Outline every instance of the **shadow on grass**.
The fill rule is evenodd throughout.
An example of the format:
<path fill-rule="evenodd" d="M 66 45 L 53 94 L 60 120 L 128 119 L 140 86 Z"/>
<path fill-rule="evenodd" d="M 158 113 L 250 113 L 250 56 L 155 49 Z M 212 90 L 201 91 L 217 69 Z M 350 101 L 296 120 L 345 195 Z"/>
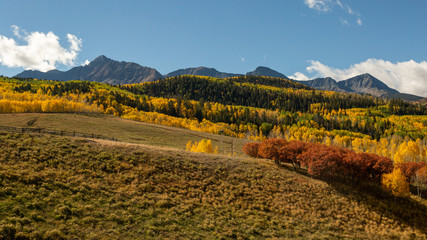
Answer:
<path fill-rule="evenodd" d="M 410 226 L 415 229 L 427 234 L 427 207 L 424 205 L 410 198 L 396 198 L 387 192 L 384 191 L 379 184 L 371 183 L 366 183 L 366 182 L 357 184 L 351 183 L 343 183 L 335 181 L 324 181 L 340 193 L 353 200 L 366 204 L 370 210 L 378 213 L 391 219 L 395 219 Z"/>
<path fill-rule="evenodd" d="M 396 198 L 383 190 L 380 184 L 369 182 L 356 183 L 342 182 L 338 180 L 332 180 L 318 179 L 325 182 L 341 194 L 352 200 L 366 204 L 370 211 L 374 211 L 385 217 L 396 220 L 422 232 L 422 233 L 427 234 L 427 206 L 424 205 L 410 198 Z M 277 164 L 278 167 L 309 177 L 311 177 L 304 168 L 296 169 L 290 164 Z"/>

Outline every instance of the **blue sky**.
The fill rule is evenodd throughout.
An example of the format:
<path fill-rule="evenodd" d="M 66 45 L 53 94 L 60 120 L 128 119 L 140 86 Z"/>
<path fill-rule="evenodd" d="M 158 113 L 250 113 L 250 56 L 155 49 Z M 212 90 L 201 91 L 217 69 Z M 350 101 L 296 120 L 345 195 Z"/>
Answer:
<path fill-rule="evenodd" d="M 12 76 L 26 69 L 48 70 L 54 68 L 65 70 L 92 60 L 101 54 L 116 60 L 129 61 L 155 68 L 163 74 L 182 68 L 202 66 L 213 67 L 222 72 L 243 73 L 254 70 L 258 66 L 266 66 L 292 77 L 302 79 L 330 76 L 338 81 L 367 71 L 398 91 L 427 96 L 427 13 L 427 0 L 398 0 L 300 0 L 278 1 L 228 0 L 207 1 L 201 0 L 109 1 L 1 1 L 0 48 L 0 75 Z"/>

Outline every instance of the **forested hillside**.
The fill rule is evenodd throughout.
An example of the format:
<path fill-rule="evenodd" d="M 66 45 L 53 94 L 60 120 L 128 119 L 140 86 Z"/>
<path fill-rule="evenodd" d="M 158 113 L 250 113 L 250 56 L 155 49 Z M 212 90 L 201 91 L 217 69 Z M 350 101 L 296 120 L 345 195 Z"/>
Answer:
<path fill-rule="evenodd" d="M 349 94 L 315 90 L 291 81 L 267 77 L 243 76 L 225 79 L 191 76 L 180 76 L 148 83 L 118 86 L 82 81 L 73 81 L 63 82 L 1 78 L 1 90 L 0 111 L 4 113 L 23 112 L 98 112 L 146 122 L 174 126 L 200 131 L 256 140 L 262 140 L 268 137 L 280 137 L 289 140 L 300 140 L 344 147 L 360 152 L 375 153 L 401 162 L 410 161 L 426 161 L 427 107 L 396 100 L 388 101 L 367 95 Z"/>

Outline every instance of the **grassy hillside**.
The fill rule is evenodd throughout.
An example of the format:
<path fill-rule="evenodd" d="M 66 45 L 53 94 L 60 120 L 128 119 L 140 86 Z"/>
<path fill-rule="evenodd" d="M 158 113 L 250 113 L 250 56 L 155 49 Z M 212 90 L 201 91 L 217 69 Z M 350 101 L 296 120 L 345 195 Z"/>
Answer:
<path fill-rule="evenodd" d="M 0 133 L 0 232 L 1 238 L 16 237 L 20 239 L 182 239 L 258 239 L 263 238 L 324 239 L 347 238 L 372 239 L 425 239 L 427 235 L 427 204 L 419 199 L 394 199 L 378 189 L 368 192 L 355 187 L 321 182 L 279 167 L 268 161 L 243 158 L 201 154 L 144 145 L 128 145 L 118 142 L 102 140 L 95 142 L 82 139 L 20 134 Z"/>
<path fill-rule="evenodd" d="M 101 136 L 112 139 L 113 138 L 123 142 L 136 143 L 175 148 L 184 150 L 188 141 L 199 141 L 204 138 L 211 139 L 213 144 L 219 147 L 219 153 L 224 154 L 231 154 L 232 150 L 236 155 L 243 155 L 242 150 L 243 145 L 248 142 L 248 140 L 201 132 L 193 131 L 181 128 L 172 127 L 146 123 L 100 114 L 66 114 L 56 113 L 54 114 L 26 113 L 20 114 L 0 114 L 0 130 L 2 126 L 22 128 L 41 128 L 47 131 L 65 132 L 71 135 L 74 131 L 91 136 L 92 134 Z"/>

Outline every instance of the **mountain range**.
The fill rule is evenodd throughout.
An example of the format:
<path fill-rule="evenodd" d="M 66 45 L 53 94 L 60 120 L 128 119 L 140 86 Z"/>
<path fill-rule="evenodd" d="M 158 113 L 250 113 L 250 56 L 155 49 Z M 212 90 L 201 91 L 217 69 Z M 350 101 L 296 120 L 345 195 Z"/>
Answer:
<path fill-rule="evenodd" d="M 142 66 L 133 62 L 116 61 L 101 55 L 87 65 L 83 66 L 75 67 L 67 71 L 52 70 L 47 72 L 34 71 L 30 70 L 25 71 L 17 75 L 16 77 L 27 78 L 31 78 L 66 81 L 71 80 L 85 80 L 105 83 L 114 84 L 128 84 L 145 82 L 157 80 L 164 77 L 155 69 Z"/>
<path fill-rule="evenodd" d="M 66 81 L 71 80 L 85 80 L 113 84 L 129 84 L 153 81 L 160 79 L 182 75 L 192 75 L 207 76 L 219 78 L 225 78 L 245 75 L 241 74 L 220 72 L 214 68 L 200 67 L 180 69 L 163 75 L 153 68 L 142 66 L 133 62 L 116 61 L 101 55 L 87 65 L 83 66 L 75 67 L 67 71 L 52 70 L 47 72 L 28 70 L 21 72 L 15 77 L 26 78 L 31 78 Z M 254 71 L 245 73 L 247 75 L 266 76 L 291 80 L 316 89 L 340 92 L 349 93 L 370 94 L 377 97 L 398 98 L 410 101 L 420 101 L 422 97 L 409 94 L 400 93 L 396 90 L 389 87 L 383 82 L 371 75 L 367 73 L 360 75 L 341 81 L 337 81 L 329 77 L 323 78 L 319 78 L 307 81 L 302 81 L 291 79 L 281 73 L 267 67 L 259 66 Z"/>

